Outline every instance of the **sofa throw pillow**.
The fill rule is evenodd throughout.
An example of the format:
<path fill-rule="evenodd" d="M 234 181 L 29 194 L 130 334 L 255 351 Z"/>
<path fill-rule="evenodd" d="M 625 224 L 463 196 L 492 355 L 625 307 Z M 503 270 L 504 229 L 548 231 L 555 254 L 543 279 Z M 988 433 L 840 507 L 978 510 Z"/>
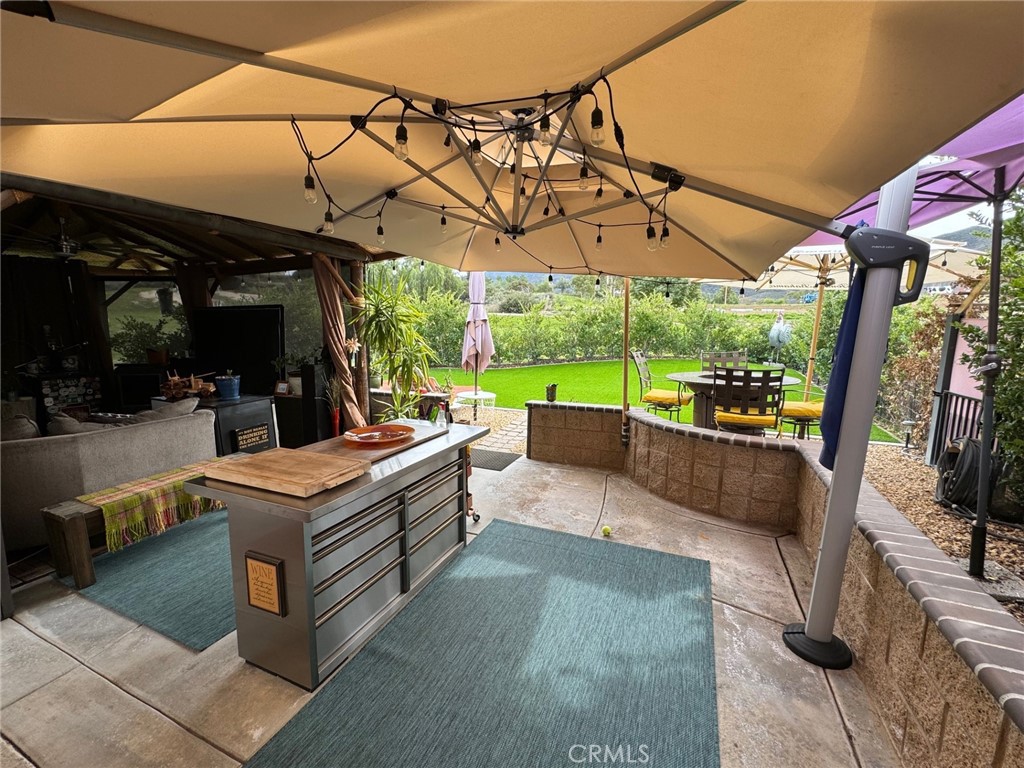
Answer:
<path fill-rule="evenodd" d="M 199 401 L 198 398 L 193 398 L 189 397 L 175 402 L 171 402 L 157 409 L 140 411 L 132 416 L 128 421 L 132 424 L 136 424 L 172 418 L 189 414 L 195 411 Z"/>
<path fill-rule="evenodd" d="M 22 414 L 18 414 L 11 419 L 0 422 L 0 441 L 36 438 L 40 436 L 40 432 L 37 425 L 33 420 Z"/>
<path fill-rule="evenodd" d="M 80 422 L 72 417 L 62 413 L 52 414 L 47 426 L 48 434 L 52 436 L 61 435 L 70 435 L 96 431 L 115 427 L 113 425 L 92 423 L 90 422 Z"/>

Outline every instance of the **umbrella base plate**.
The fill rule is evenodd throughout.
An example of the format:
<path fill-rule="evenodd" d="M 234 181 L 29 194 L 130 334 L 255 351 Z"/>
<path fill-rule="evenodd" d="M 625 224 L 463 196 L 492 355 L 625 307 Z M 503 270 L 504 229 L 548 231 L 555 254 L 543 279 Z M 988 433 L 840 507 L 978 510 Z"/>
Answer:
<path fill-rule="evenodd" d="M 786 626 L 783 631 L 783 640 L 786 646 L 797 656 L 811 663 L 826 669 L 848 669 L 854 661 L 852 651 L 846 643 L 834 635 L 829 642 L 816 641 L 807 637 L 805 633 L 805 625 L 801 623 L 794 623 Z"/>

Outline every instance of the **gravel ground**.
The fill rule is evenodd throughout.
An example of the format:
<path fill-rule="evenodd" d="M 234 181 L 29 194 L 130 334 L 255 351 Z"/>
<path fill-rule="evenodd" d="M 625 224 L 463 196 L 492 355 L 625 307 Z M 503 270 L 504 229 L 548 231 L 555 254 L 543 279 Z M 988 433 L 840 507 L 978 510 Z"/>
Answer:
<path fill-rule="evenodd" d="M 965 558 L 969 556 L 971 523 L 950 513 L 933 500 L 937 478 L 936 470 L 925 465 L 919 457 L 905 455 L 901 449 L 885 446 L 869 446 L 864 474 L 868 481 L 895 507 L 951 558 Z M 996 562 L 1024 580 L 1024 543 L 1009 541 L 998 538 L 995 534 L 1004 534 L 1024 540 L 1024 531 L 990 521 L 988 529 L 990 535 L 986 547 L 986 562 Z M 1024 625 L 1024 600 L 1002 603 Z"/>

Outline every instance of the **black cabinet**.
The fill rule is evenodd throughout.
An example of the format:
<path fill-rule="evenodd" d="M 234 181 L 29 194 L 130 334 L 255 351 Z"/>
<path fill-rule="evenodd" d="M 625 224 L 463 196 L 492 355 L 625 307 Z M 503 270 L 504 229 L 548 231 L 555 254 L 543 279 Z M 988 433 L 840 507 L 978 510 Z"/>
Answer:
<path fill-rule="evenodd" d="M 280 446 L 290 448 L 297 448 L 333 437 L 333 432 L 328 405 L 324 397 L 323 367 L 319 365 L 308 365 L 301 368 L 302 384 L 302 395 L 279 395 L 275 397 L 276 408 L 280 433 Z"/>
<path fill-rule="evenodd" d="M 198 407 L 214 410 L 216 416 L 215 431 L 216 435 L 217 455 L 221 456 L 236 452 L 256 453 L 279 446 L 274 417 L 274 399 L 269 396 L 243 395 L 235 400 L 210 399 L 201 401 Z"/>

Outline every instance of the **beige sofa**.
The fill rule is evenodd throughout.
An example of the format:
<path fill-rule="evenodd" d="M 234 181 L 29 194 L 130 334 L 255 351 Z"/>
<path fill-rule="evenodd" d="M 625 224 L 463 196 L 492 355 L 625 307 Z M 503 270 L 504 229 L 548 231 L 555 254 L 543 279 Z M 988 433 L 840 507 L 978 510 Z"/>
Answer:
<path fill-rule="evenodd" d="M 191 414 L 102 430 L 48 437 L 3 441 L 0 445 L 0 514 L 5 548 L 10 551 L 48 544 L 40 511 L 44 507 L 72 499 L 77 496 L 216 456 L 214 413 L 208 409 L 199 409 Z"/>

